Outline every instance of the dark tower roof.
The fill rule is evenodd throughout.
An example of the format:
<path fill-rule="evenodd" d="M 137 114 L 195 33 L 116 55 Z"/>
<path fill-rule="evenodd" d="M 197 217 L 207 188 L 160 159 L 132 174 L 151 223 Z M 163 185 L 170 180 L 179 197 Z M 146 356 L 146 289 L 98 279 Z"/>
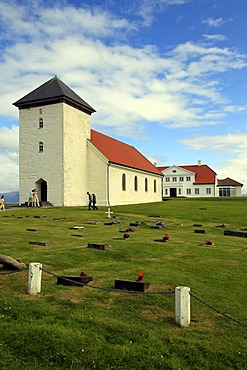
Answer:
<path fill-rule="evenodd" d="M 57 77 L 57 75 L 34 90 L 25 96 L 12 104 L 21 109 L 59 103 L 64 102 L 81 110 L 91 115 L 95 110 Z"/>

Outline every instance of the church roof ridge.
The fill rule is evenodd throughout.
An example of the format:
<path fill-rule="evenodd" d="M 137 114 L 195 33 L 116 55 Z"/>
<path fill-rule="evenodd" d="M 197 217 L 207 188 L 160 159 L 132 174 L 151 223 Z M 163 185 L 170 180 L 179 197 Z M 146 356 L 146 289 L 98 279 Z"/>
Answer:
<path fill-rule="evenodd" d="M 93 108 L 77 94 L 55 75 L 55 76 L 32 91 L 14 103 L 12 104 L 20 108 L 25 108 L 31 106 L 55 103 L 59 102 L 64 101 L 72 105 L 74 104 L 79 107 L 83 108 L 91 114 L 91 113 L 95 112 L 94 108 Z"/>

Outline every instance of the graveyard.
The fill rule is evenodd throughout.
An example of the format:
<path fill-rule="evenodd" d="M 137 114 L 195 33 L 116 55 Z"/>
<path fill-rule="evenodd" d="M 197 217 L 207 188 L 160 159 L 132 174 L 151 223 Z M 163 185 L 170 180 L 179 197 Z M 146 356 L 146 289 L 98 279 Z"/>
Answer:
<path fill-rule="evenodd" d="M 13 269 L 0 262 L 0 369 L 73 369 L 78 370 L 131 369 L 245 369 L 247 365 L 247 292 L 246 285 L 247 263 L 247 199 L 243 197 L 231 199 L 172 199 L 158 203 L 105 207 L 89 211 L 84 207 L 59 207 L 43 208 L 7 207 L 6 211 L 0 213 L 0 255 L 10 257 L 22 263 L 21 269 Z M 177 287 L 188 287 L 190 291 L 190 323 L 185 327 L 178 325 L 175 319 L 175 292 Z M 37 294 L 28 294 L 31 264 L 40 264 L 41 288 Z M 165 233 L 170 238 L 163 240 Z"/>

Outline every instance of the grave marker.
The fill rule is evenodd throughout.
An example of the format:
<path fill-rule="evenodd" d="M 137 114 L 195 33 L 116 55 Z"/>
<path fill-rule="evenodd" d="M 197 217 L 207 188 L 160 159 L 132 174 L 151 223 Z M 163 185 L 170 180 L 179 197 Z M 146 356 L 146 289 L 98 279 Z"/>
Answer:
<path fill-rule="evenodd" d="M 108 218 L 111 218 L 111 214 L 114 212 L 109 210 L 111 209 L 109 207 L 106 213 L 105 211 L 106 215 L 107 213 Z"/>
<path fill-rule="evenodd" d="M 101 250 L 105 250 L 109 248 L 110 246 L 106 244 L 102 244 L 88 243 L 88 248 L 96 249 Z"/>
<path fill-rule="evenodd" d="M 137 281 L 119 280 L 115 280 L 115 289 L 125 290 L 134 291 L 143 292 L 149 288 L 150 284 L 150 283 L 139 282 Z"/>
<path fill-rule="evenodd" d="M 75 286 L 78 286 L 82 287 L 84 286 L 80 284 L 86 284 L 94 279 L 91 277 L 74 276 L 70 276 L 64 275 L 66 276 L 57 276 L 57 285 Z"/>

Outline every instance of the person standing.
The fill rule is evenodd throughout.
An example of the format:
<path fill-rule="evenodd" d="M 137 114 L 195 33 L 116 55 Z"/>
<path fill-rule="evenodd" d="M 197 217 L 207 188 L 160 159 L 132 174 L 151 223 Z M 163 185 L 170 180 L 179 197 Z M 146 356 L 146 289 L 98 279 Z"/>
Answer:
<path fill-rule="evenodd" d="M 92 196 L 92 200 L 93 210 L 97 210 L 98 208 L 96 205 L 96 196 L 93 192 Z"/>
<path fill-rule="evenodd" d="M 33 206 L 33 194 L 34 190 L 31 190 L 29 194 L 28 205 L 28 207 Z"/>
<path fill-rule="evenodd" d="M 33 204 L 35 208 L 37 206 L 38 207 L 40 206 L 38 197 L 38 193 L 37 189 L 34 189 L 33 194 Z"/>
<path fill-rule="evenodd" d="M 4 196 L 3 194 L 0 200 L 0 210 L 1 210 L 5 211 Z"/>
<path fill-rule="evenodd" d="M 92 207 L 92 195 L 88 192 L 87 191 L 88 199 L 88 209 L 89 211 Z"/>

